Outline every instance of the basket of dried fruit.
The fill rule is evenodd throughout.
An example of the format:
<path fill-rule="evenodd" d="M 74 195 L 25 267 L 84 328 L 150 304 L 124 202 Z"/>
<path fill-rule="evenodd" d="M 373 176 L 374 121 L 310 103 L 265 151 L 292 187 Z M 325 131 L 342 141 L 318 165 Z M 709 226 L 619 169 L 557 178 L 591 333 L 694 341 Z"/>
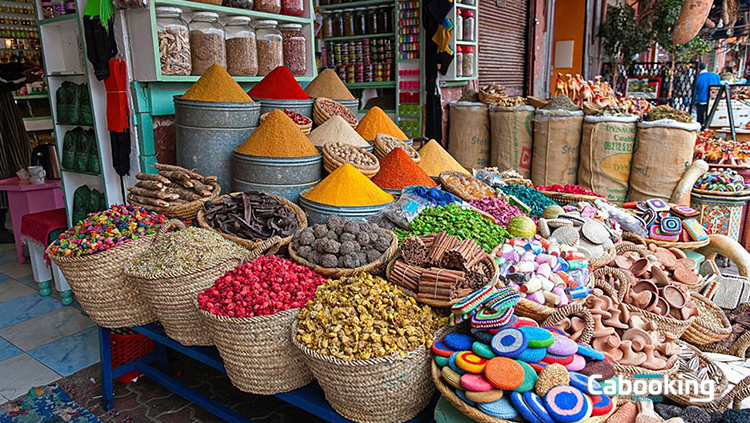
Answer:
<path fill-rule="evenodd" d="M 481 102 L 487 104 L 493 104 L 497 103 L 507 96 L 505 89 L 502 85 L 496 82 L 483 86 L 478 92 L 478 95 Z"/>
<path fill-rule="evenodd" d="M 474 177 L 460 172 L 452 171 L 442 171 L 439 176 L 439 181 L 447 191 L 466 201 L 488 197 L 494 197 L 496 194 L 494 190 Z"/>
<path fill-rule="evenodd" d="M 356 129 L 358 122 L 357 117 L 348 108 L 333 100 L 320 97 L 315 99 L 313 107 L 313 119 L 317 125 L 321 125 L 333 116 L 336 115 L 341 116 L 351 127 Z"/>
<path fill-rule="evenodd" d="M 323 159 L 324 167 L 329 173 L 348 162 L 363 174 L 369 178 L 374 177 L 380 169 L 379 160 L 373 154 L 368 152 L 361 148 L 357 148 L 349 144 L 341 142 L 329 142 L 323 146 Z"/>
<path fill-rule="evenodd" d="M 294 122 L 305 135 L 310 134 L 313 122 L 311 119 L 292 110 L 288 109 L 283 109 L 284 113 Z M 259 122 L 261 123 L 267 118 L 270 113 L 261 114 Z"/>
<path fill-rule="evenodd" d="M 402 148 L 414 162 L 418 163 L 422 160 L 420 156 L 416 149 L 415 149 L 396 137 L 382 133 L 378 133 L 374 142 L 373 153 L 379 160 L 395 148 Z"/>

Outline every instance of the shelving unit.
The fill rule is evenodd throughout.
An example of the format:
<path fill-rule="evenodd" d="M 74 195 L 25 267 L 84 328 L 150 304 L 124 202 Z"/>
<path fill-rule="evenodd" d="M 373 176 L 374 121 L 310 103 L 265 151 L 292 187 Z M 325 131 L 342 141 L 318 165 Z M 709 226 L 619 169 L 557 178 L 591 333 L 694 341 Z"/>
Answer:
<path fill-rule="evenodd" d="M 93 128 L 102 171 L 100 175 L 62 171 L 62 184 L 69 224 L 72 225 L 73 195 L 80 186 L 85 185 L 104 194 L 107 205 L 123 203 L 122 187 L 120 178 L 113 168 L 111 146 L 106 118 L 106 92 L 103 83 L 95 78 L 93 68 L 89 62 L 85 60 L 86 43 L 83 34 L 82 11 L 86 4 L 86 0 L 76 0 L 76 13 L 43 19 L 41 5 L 37 2 L 36 7 L 37 18 L 40 28 L 42 51 L 44 59 L 46 80 L 51 98 L 51 117 L 60 162 L 62 157 L 64 137 L 67 131 L 79 126 L 86 128 Z M 78 84 L 86 84 L 89 92 L 93 121 L 93 126 L 58 124 L 57 115 L 56 92 L 66 80 Z"/>
<path fill-rule="evenodd" d="M 457 76 L 456 68 L 457 62 L 455 58 L 451 64 L 446 75 L 440 75 L 438 83 L 442 86 L 458 86 L 465 85 L 467 82 L 477 80 L 478 76 L 478 34 L 480 11 L 477 5 L 471 5 L 456 2 L 448 17 L 455 25 L 457 16 L 459 11 L 472 11 L 474 14 L 474 32 L 472 41 L 458 40 L 455 32 L 450 42 L 452 50 L 457 53 L 457 47 L 473 47 L 473 75 L 468 77 L 463 75 Z M 473 1 L 478 2 L 478 0 Z"/>

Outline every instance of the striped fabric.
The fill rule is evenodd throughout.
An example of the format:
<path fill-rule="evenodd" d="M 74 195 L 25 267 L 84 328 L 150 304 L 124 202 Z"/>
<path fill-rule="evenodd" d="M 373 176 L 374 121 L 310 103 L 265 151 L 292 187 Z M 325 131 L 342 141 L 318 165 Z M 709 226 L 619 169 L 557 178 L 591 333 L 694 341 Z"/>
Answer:
<path fill-rule="evenodd" d="M 5 179 L 14 176 L 17 171 L 30 165 L 31 148 L 28 136 L 18 109 L 11 92 L 0 93 L 0 179 Z M 8 208 L 7 196 L 5 192 L 0 192 L 0 209 Z"/>

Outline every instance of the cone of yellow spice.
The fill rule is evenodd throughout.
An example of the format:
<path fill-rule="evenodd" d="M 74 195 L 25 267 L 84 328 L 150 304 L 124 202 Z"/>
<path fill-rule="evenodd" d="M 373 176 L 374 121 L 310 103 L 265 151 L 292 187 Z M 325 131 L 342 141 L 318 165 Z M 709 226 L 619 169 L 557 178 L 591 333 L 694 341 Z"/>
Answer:
<path fill-rule="evenodd" d="M 252 102 L 253 100 L 231 76 L 227 72 L 224 68 L 217 64 L 214 64 L 200 77 L 182 97 L 183 100 L 205 101 L 228 102 Z"/>
<path fill-rule="evenodd" d="M 365 140 L 374 141 L 378 133 L 384 133 L 396 137 L 401 140 L 408 140 L 409 138 L 393 121 L 382 109 L 376 106 L 370 109 L 366 115 L 362 119 L 358 125 L 356 130 Z"/>
<path fill-rule="evenodd" d="M 338 168 L 309 191 L 302 195 L 308 200 L 319 203 L 334 206 L 370 206 L 386 204 L 394 201 L 394 196 L 384 191 L 350 164 L 346 163 Z"/>
<path fill-rule="evenodd" d="M 313 145 L 307 137 L 291 119 L 282 111 L 276 108 L 268 116 L 243 144 L 234 150 L 238 153 L 248 155 L 274 157 L 300 157 L 320 154 L 319 150 Z"/>
<path fill-rule="evenodd" d="M 438 177 L 442 171 L 455 171 L 470 174 L 467 170 L 446 151 L 438 142 L 432 139 L 419 150 L 419 154 L 421 158 L 419 165 L 430 177 Z"/>

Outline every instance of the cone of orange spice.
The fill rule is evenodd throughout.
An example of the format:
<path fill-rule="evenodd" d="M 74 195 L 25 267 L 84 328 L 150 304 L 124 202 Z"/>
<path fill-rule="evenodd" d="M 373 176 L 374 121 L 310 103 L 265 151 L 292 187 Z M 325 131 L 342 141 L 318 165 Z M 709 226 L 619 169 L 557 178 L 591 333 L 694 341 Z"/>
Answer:
<path fill-rule="evenodd" d="M 372 178 L 372 182 L 384 189 L 399 190 L 411 185 L 423 185 L 429 187 L 434 187 L 438 185 L 434 181 L 402 148 L 396 148 L 384 156 L 380 163 L 380 171 Z"/>

